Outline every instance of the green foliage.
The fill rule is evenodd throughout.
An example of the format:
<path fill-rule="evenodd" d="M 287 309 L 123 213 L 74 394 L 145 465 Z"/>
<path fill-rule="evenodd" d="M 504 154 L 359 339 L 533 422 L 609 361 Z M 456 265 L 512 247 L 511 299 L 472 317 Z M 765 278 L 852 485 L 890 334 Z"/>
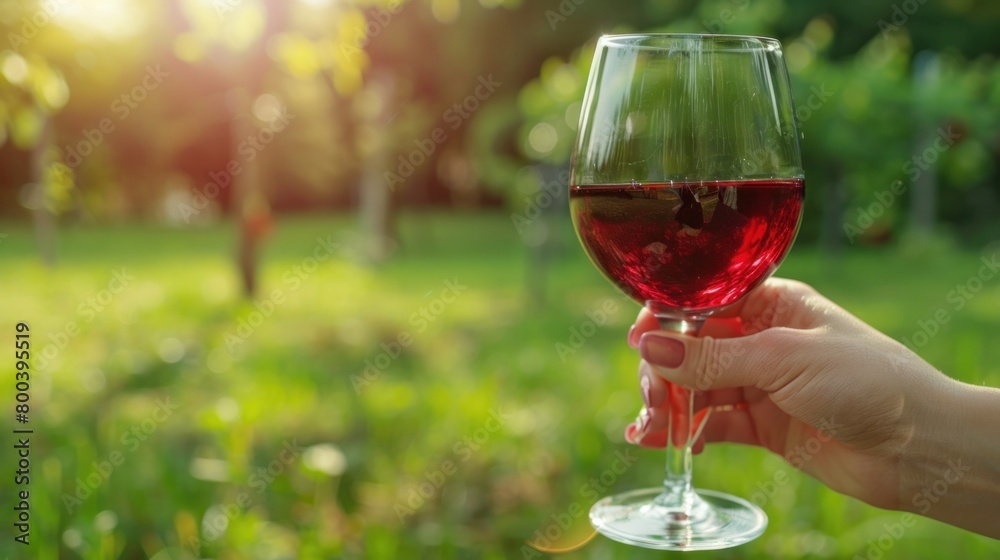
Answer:
<path fill-rule="evenodd" d="M 645 24 L 637 30 L 652 32 L 716 32 L 776 36 L 783 41 L 796 101 L 810 199 L 801 237 L 815 240 L 822 226 L 840 232 L 842 223 L 850 223 L 895 181 L 904 181 L 907 192 L 902 203 L 892 205 L 874 219 L 870 235 L 903 228 L 916 168 L 934 174 L 938 187 L 939 219 L 963 230 L 989 227 L 986 214 L 975 209 L 977 199 L 995 210 L 998 197 L 993 147 L 1000 118 L 997 92 L 1000 87 L 1000 68 L 989 55 L 965 55 L 947 47 L 949 42 L 921 27 L 931 17 L 962 18 L 965 10 L 955 5 L 945 15 L 921 8 L 903 25 L 892 25 L 892 15 L 872 14 L 866 37 L 857 28 L 847 29 L 849 17 L 831 3 L 812 3 L 809 12 L 782 0 L 752 1 L 720 0 L 696 3 L 688 10 L 672 7 L 660 19 L 665 25 Z M 567 165 L 576 125 L 571 115 L 577 113 L 594 45 L 589 44 L 573 52 L 567 62 L 551 57 L 541 66 L 539 77 L 522 87 L 519 103 L 524 120 L 517 143 L 523 155 L 532 160 Z M 934 164 L 913 163 L 928 149 L 940 127 L 961 129 L 962 139 L 947 150 L 933 154 Z M 885 32 L 879 33 L 878 19 L 883 18 Z M 840 204 L 830 212 L 831 196 Z M 854 50 L 844 51 L 849 42 Z"/>
<path fill-rule="evenodd" d="M 42 558 L 149 558 L 168 547 L 175 558 L 522 558 L 524 542 L 574 505 L 585 510 L 593 501 L 581 488 L 611 466 L 617 452 L 638 455 L 638 463 L 611 483 L 611 491 L 656 485 L 663 472 L 660 452 L 631 450 L 621 433 L 641 405 L 635 382 L 636 356 L 623 339 L 638 307 L 619 298 L 578 250 L 552 264 L 548 307 L 526 308 L 518 287 L 527 265 L 516 233 L 506 216 L 485 214 L 403 216 L 400 226 L 405 248 L 376 273 L 353 262 L 353 221 L 341 217 L 282 222 L 266 250 L 259 301 L 242 304 L 228 257 L 233 239 L 228 225 L 187 233 L 140 226 L 107 229 L 67 228 L 58 273 L 37 265 L 29 228 L 9 228 L 0 248 L 4 284 L 18 288 L 0 293 L 4 332 L 11 333 L 16 319 L 31 323 L 35 356 L 32 378 L 32 529 Z M 1000 303 L 1000 286 L 993 281 L 957 312 L 945 294 L 979 269 L 979 253 L 953 250 L 915 255 L 858 251 L 835 261 L 801 245 L 788 257 L 781 274 L 806 280 L 859 316 L 897 339 L 910 336 L 941 307 L 949 310 L 951 322 L 919 352 L 943 371 L 972 383 L 1000 384 L 1000 348 L 987 342 L 998 335 L 994 311 Z M 789 478 L 765 504 L 771 525 L 761 540 L 733 550 L 702 554 L 707 558 L 852 558 L 900 517 L 836 494 L 761 449 L 715 444 L 696 459 L 696 484 L 751 497 L 781 469 Z M 891 548 L 898 558 L 992 557 L 1000 553 L 996 542 L 922 519 Z M 596 539 L 566 558 L 662 558 L 662 554 Z M 560 357 L 557 347 L 610 297 L 617 308 L 585 343 Z M 125 460 L 69 513 L 63 500 L 117 450 Z M 369 384 L 362 373 L 402 333 L 411 334 L 411 342 Z M 246 337 L 231 339 L 277 289 L 284 297 Z M 342 243 L 333 259 L 305 268 L 321 237 Z M 455 469 L 426 499 L 412 497 L 448 460 Z M 448 280 L 465 286 L 453 304 L 433 307 Z M 101 296 L 117 269 L 133 277 L 117 294 Z M 279 458 L 290 439 L 304 450 L 286 465 Z M 178 408 L 159 422 L 152 414 L 165 398 Z M 145 422 L 151 431 L 142 442 L 122 437 Z M 0 542 L 0 557 L 21 558 L 10 538 Z M 502 427 L 490 432 L 491 409 L 508 415 Z M 13 403 L 12 383 L 4 383 L 0 399 Z M 203 543 L 198 557 L 184 551 L 196 538 Z M 437 309 L 432 321 L 420 322 L 421 308 Z M 211 525 L 220 514 L 230 519 L 222 532 Z M 0 491 L 9 497 L 13 479 L 2 477 Z M 266 484 L 257 470 L 270 466 L 275 474 Z M 71 320 L 80 332 L 62 339 Z M 582 516 L 573 529 L 587 530 Z"/>
<path fill-rule="evenodd" d="M 542 64 L 539 76 L 521 89 L 519 96 L 519 105 L 526 121 L 518 137 L 524 153 L 532 159 L 552 163 L 564 163 L 568 161 L 578 128 L 583 95 L 595 45 L 591 42 L 581 47 L 567 62 L 555 57 L 549 58 Z"/>
<path fill-rule="evenodd" d="M 40 151 L 38 165 L 40 176 L 34 177 L 42 186 L 32 194 L 33 201 L 31 206 L 40 205 L 54 212 L 68 209 L 72 190 L 74 186 L 74 174 L 70 168 L 58 161 L 59 152 L 50 148 L 50 119 L 65 106 L 69 98 L 69 90 L 62 72 L 37 53 L 27 52 L 23 55 L 10 50 L 2 50 L 0 54 L 0 147 L 4 146 L 8 138 L 16 149 L 27 151 Z"/>

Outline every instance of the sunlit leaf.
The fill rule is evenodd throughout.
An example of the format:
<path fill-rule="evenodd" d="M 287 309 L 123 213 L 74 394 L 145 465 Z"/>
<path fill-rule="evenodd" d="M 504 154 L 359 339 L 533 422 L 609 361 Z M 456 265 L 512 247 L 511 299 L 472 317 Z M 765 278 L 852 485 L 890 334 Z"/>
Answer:
<path fill-rule="evenodd" d="M 61 162 L 53 162 L 46 169 L 44 183 L 44 204 L 52 212 L 59 213 L 69 208 L 72 204 L 72 192 L 74 185 L 74 175 L 73 170 Z"/>
<path fill-rule="evenodd" d="M 43 108 L 51 112 L 61 109 L 67 102 L 69 98 L 69 88 L 61 72 L 45 64 L 35 66 L 31 78 L 31 85 L 35 98 Z"/>
<path fill-rule="evenodd" d="M 43 126 L 45 117 L 36 108 L 26 106 L 17 108 L 13 111 L 10 126 L 11 138 L 15 146 L 23 150 L 30 150 L 36 145 Z"/>
<path fill-rule="evenodd" d="M 95 37 L 113 40 L 121 40 L 138 35 L 146 30 L 150 13 L 145 2 L 137 2 L 133 0 L 65 1 L 37 1 L 38 10 L 30 10 L 25 18 L 42 27 L 50 19 L 56 24 L 64 28 L 82 40 L 89 40 Z"/>
<path fill-rule="evenodd" d="M 266 22 L 266 10 L 263 3 L 248 1 L 241 2 L 238 8 L 234 9 L 231 15 L 223 19 L 224 23 L 223 30 L 224 44 L 234 51 L 243 51 L 259 39 L 263 32 Z"/>
<path fill-rule="evenodd" d="M 333 64 L 331 70 L 331 76 L 334 86 L 338 92 L 345 95 L 356 92 L 362 86 L 362 73 L 369 61 L 368 57 L 364 49 L 367 45 L 369 39 L 365 31 L 366 17 L 358 10 L 349 10 L 340 18 L 335 39 L 330 46 Z"/>
<path fill-rule="evenodd" d="M 10 83 L 16 85 L 21 85 L 27 80 L 29 73 L 29 67 L 27 62 L 24 57 L 11 51 L 6 51 L 0 54 L 0 74 Z"/>
<path fill-rule="evenodd" d="M 432 0 L 431 7 L 434 18 L 441 23 L 449 23 L 453 22 L 458 18 L 460 9 L 458 0 Z"/>
<path fill-rule="evenodd" d="M 359 10 L 347 10 L 341 16 L 337 24 L 336 37 L 339 42 L 358 49 L 364 49 L 370 41 L 365 28 L 367 21 L 365 15 Z"/>
<path fill-rule="evenodd" d="M 276 38 L 275 49 L 275 57 L 293 76 L 300 77 L 315 75 L 321 68 L 321 56 L 316 45 L 299 33 L 287 33 Z"/>
<path fill-rule="evenodd" d="M 260 38 L 265 26 L 266 8 L 261 0 L 243 0 L 234 3 L 222 2 L 206 2 L 199 0 L 183 0 L 182 8 L 192 26 L 194 34 L 210 43 L 217 43 L 232 51 L 243 51 Z"/>
<path fill-rule="evenodd" d="M 190 63 L 196 62 L 204 58 L 205 54 L 205 45 L 202 39 L 195 33 L 186 32 L 178 34 L 175 38 L 173 44 L 173 53 L 180 59 Z"/>
<path fill-rule="evenodd" d="M 582 81 L 571 66 L 567 64 L 560 64 L 553 72 L 546 84 L 546 88 L 554 98 L 562 102 L 573 101 L 581 96 L 583 85 Z"/>

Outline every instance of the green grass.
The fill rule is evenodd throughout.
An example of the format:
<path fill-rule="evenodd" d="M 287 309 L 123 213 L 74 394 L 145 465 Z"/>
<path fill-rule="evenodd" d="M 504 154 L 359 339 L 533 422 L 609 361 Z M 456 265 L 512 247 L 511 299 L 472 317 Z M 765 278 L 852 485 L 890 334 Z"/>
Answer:
<path fill-rule="evenodd" d="M 636 356 L 623 339 L 638 307 L 620 299 L 585 259 L 563 223 L 556 226 L 562 248 L 546 270 L 545 304 L 528 301 L 529 255 L 508 218 L 495 213 L 405 216 L 399 229 L 404 242 L 384 266 L 359 265 L 351 219 L 313 217 L 281 220 L 262 260 L 260 300 L 282 296 L 256 328 L 240 331 L 242 320 L 257 324 L 254 305 L 241 301 L 232 260 L 235 240 L 229 225 L 183 232 L 149 226 L 69 227 L 60 232 L 60 265 L 52 271 L 39 266 L 28 226 L 4 224 L 0 250 L 0 333 L 13 345 L 15 321 L 30 322 L 35 360 L 31 392 L 32 549 L 30 553 L 9 538 L 13 459 L 9 451 L 0 462 L 4 534 L 0 558 L 149 558 L 183 558 L 196 538 L 204 558 L 523 558 L 523 542 L 567 512 L 585 512 L 593 501 L 591 480 L 604 474 L 611 491 L 658 484 L 663 457 L 625 445 L 620 434 L 641 405 L 635 380 Z M 945 372 L 970 382 L 1000 385 L 1000 347 L 990 343 L 1000 332 L 1000 277 L 957 312 L 946 295 L 978 270 L 978 251 L 852 250 L 835 259 L 800 245 L 787 259 L 780 274 L 805 280 L 893 338 L 910 336 L 942 307 L 951 319 L 919 353 Z M 760 449 L 716 444 L 696 461 L 696 483 L 750 498 L 782 468 L 790 477 L 764 505 L 771 523 L 763 538 L 739 548 L 699 555 L 704 558 L 866 558 L 866 545 L 901 517 L 834 493 Z M 883 556 L 887 558 L 996 557 L 1000 543 L 922 518 Z M 609 299 L 617 309 L 580 348 L 562 358 L 556 347 Z M 625 547 L 599 537 L 566 558 L 662 558 L 665 554 Z M 412 342 L 373 380 L 363 379 L 366 360 L 379 361 L 380 348 L 403 335 Z M 327 234 L 342 242 L 337 254 L 310 273 L 297 272 Z M 63 502 L 87 476 L 98 476 L 97 488 L 69 513 Z M 117 268 L 134 277 L 120 292 L 99 300 Z M 617 451 L 640 457 L 623 475 L 609 476 Z M 450 304 L 434 304 L 449 280 L 466 286 Z M 6 375 L 0 393 L 6 411 L 13 408 L 13 376 Z M 209 529 L 218 510 L 229 513 L 225 532 Z M 94 472 L 113 456 L 122 460 L 107 477 Z M 578 516 L 566 533 L 587 533 L 585 515 Z M 155 409 L 165 398 L 177 408 L 167 416 Z M 307 451 L 291 456 L 281 452 L 291 441 Z M 41 363 L 48 345 L 65 347 Z M 490 413 L 501 409 L 507 417 L 498 425 Z M 61 340 L 72 320 L 79 333 Z M 129 431 L 146 427 L 145 442 Z"/>

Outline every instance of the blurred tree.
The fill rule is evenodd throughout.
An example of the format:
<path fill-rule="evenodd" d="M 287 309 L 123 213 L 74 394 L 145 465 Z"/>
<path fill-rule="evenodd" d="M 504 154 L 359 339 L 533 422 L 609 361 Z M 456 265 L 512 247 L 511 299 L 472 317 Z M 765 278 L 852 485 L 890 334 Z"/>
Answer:
<path fill-rule="evenodd" d="M 45 58 L 14 38 L 12 42 L 23 52 L 0 51 L 0 147 L 9 140 L 18 149 L 30 152 L 30 182 L 22 189 L 22 203 L 31 210 L 34 219 L 36 240 L 44 265 L 53 266 L 56 260 L 56 239 L 54 215 L 68 208 L 73 184 L 73 171 L 60 161 L 58 150 L 53 145 L 51 119 L 68 101 L 69 91 L 62 73 L 47 62 Z"/>
<path fill-rule="evenodd" d="M 177 0 L 143 3 L 114 0 L 65 8 L 50 15 L 39 2 L 0 1 L 0 29 L 15 55 L 43 75 L 38 59 L 72 86 L 73 100 L 38 133 L 64 149 L 47 157 L 67 163 L 77 185 L 63 200 L 74 216 L 124 218 L 158 215 L 171 188 L 220 173 L 239 152 L 240 142 L 265 130 L 267 108 L 283 102 L 296 117 L 292 128 L 280 134 L 212 203 L 240 217 L 244 285 L 252 285 L 253 237 L 267 231 L 266 208 L 298 209 L 359 203 L 372 260 L 383 258 L 397 243 L 393 219 L 400 205 L 476 205 L 504 201 L 519 215 L 542 193 L 538 164 L 565 166 L 593 42 L 598 33 L 634 30 L 766 34 L 783 39 L 799 110 L 810 195 L 801 239 L 818 239 L 831 248 L 848 241 L 881 242 L 908 225 L 924 229 L 943 224 L 966 232 L 987 227 L 998 204 L 997 66 L 989 54 L 998 47 L 992 31 L 1000 10 L 987 0 L 921 4 L 767 0 L 637 1 L 615 6 L 607 3 L 430 0 L 337 2 L 320 0 L 220 2 Z M 35 106 L 31 93 L 0 70 L 7 148 L 0 151 L 5 173 L 0 184 L 4 201 L 37 199 L 21 194 L 23 183 L 40 184 L 29 163 L 46 159 L 21 157 L 13 139 L 14 108 Z M 174 77 L 124 118 L 111 109 L 142 79 L 146 65 L 161 63 Z M 961 138 L 926 162 L 919 160 L 940 127 L 961 129 Z M 108 116 L 116 129 L 94 146 L 86 138 Z M 891 206 L 874 205 L 898 180 L 903 182 Z M 474 96 L 481 79 L 499 84 L 483 100 Z M 51 211 L 34 213 L 40 232 L 50 231 Z M 5 53 L 14 74 L 22 63 Z M 20 115 L 16 122 L 45 122 Z M 48 175 L 69 184 L 65 173 Z M 91 155 L 75 159 L 81 148 Z"/>
<path fill-rule="evenodd" d="M 175 39 L 175 49 L 185 54 L 191 62 L 203 57 L 225 80 L 229 87 L 224 104 L 230 126 L 230 156 L 224 172 L 232 198 L 238 229 L 238 243 L 237 260 L 244 293 L 248 298 L 255 296 L 260 242 L 271 228 L 271 215 L 266 193 L 261 185 L 262 161 L 257 155 L 265 139 L 272 138 L 276 128 L 286 124 L 276 122 L 282 115 L 283 105 L 272 96 L 265 96 L 264 85 L 270 64 L 266 48 L 268 39 L 284 31 L 288 23 L 291 4 L 253 0 L 245 0 L 238 3 L 207 3 L 196 0 L 172 0 L 174 10 L 184 15 L 190 26 Z"/>
<path fill-rule="evenodd" d="M 402 28 L 397 17 L 407 6 L 403 0 L 366 0 L 351 5 L 325 4 L 298 7 L 299 25 L 275 38 L 273 56 L 287 73 L 299 80 L 321 78 L 350 109 L 344 128 L 354 138 L 335 147 L 323 147 L 325 151 L 342 153 L 333 155 L 357 182 L 357 189 L 365 240 L 364 253 L 370 261 L 377 262 L 387 257 L 396 244 L 393 223 L 395 193 L 404 178 L 385 176 L 401 139 L 412 135 L 418 124 L 426 122 L 428 109 L 416 99 L 409 98 L 412 89 L 404 74 L 373 65 L 370 51 L 372 41 L 387 34 L 387 27 Z"/>

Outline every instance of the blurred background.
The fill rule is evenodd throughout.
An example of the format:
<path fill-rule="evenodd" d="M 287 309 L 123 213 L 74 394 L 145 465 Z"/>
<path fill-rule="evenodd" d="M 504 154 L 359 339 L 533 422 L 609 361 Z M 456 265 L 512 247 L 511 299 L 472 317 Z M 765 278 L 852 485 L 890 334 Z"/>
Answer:
<path fill-rule="evenodd" d="M 15 457 L 3 444 L 3 558 L 535 558 L 566 550 L 566 558 L 659 558 L 665 555 L 591 538 L 585 511 L 602 494 L 660 483 L 663 457 L 625 444 L 622 434 L 641 404 L 634 374 L 638 358 L 624 340 L 638 306 L 619 297 L 578 248 L 565 208 L 567 162 L 595 40 L 603 33 L 641 31 L 753 34 L 778 37 L 785 46 L 803 137 L 808 196 L 799 240 L 779 274 L 804 280 L 954 377 L 999 386 L 1000 280 L 980 275 L 982 260 L 1000 253 L 1000 64 L 1000 4 L 983 0 L 821 1 L 759 0 L 560 1 L 488 0 L 0 0 L 0 325 L 13 346 L 17 321 L 31 325 L 31 546 L 13 541 L 11 503 Z M 704 558 L 987 558 L 1000 556 L 1000 543 L 925 519 L 896 531 L 901 517 L 834 493 L 763 450 L 714 444 L 696 461 L 696 484 L 746 497 L 764 506 L 770 529 L 756 542 Z M 2 426 L 16 427 L 14 377 L 4 375 Z"/>

